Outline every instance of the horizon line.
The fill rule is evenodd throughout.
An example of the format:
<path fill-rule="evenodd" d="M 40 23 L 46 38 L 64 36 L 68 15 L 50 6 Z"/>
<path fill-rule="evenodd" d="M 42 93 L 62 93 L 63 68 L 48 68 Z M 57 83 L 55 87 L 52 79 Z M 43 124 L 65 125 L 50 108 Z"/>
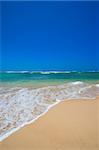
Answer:
<path fill-rule="evenodd" d="M 57 72 L 55 73 L 62 72 L 68 72 L 66 73 L 71 72 L 99 72 L 99 70 L 90 70 L 88 71 L 84 70 L 86 71 L 82 70 L 84 71 L 76 70 L 0 70 L 0 74 L 2 72 L 6 72 L 7 74 L 7 72 L 12 73 L 16 72 L 14 73 L 20 72 L 21 74 L 21 72 L 25 73 L 32 72 L 53 72 L 51 73 Z"/>

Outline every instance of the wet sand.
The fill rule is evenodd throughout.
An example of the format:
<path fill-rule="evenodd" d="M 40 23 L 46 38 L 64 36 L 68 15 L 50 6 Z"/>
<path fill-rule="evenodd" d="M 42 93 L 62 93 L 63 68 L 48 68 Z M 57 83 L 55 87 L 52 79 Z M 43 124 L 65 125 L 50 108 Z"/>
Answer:
<path fill-rule="evenodd" d="M 58 104 L 52 108 L 43 116 L 33 123 L 22 128 L 4 140 L 0 143 L 0 150 L 99 150 L 99 98 L 95 99 L 97 100 L 71 100 L 62 102 Z"/>

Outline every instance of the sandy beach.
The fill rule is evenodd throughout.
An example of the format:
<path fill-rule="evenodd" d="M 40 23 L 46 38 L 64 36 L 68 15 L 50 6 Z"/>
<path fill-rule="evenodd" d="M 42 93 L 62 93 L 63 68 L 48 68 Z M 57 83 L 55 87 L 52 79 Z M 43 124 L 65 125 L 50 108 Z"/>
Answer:
<path fill-rule="evenodd" d="M 98 41 L 99 37 L 97 33 L 99 32 L 99 0 L 31 0 L 0 0 L 1 20 L 0 28 L 1 34 L 0 43 L 0 150 L 99 150 L 99 50 L 98 52 L 99 45 Z"/>
<path fill-rule="evenodd" d="M 49 110 L 48 112 L 33 123 L 24 127 L 11 135 L 0 143 L 0 150 L 98 150 L 99 148 L 99 98 L 95 99 L 97 100 L 71 100 L 62 102 L 58 104 Z"/>

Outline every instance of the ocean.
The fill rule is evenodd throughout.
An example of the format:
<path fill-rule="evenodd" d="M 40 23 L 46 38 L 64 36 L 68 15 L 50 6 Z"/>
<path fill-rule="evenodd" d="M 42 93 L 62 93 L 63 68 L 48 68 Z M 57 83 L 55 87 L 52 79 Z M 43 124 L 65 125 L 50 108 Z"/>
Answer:
<path fill-rule="evenodd" d="M 99 83 L 99 72 L 73 72 L 65 71 L 61 72 L 57 71 L 43 71 L 39 72 L 33 71 L 35 72 L 31 71 L 4 71 L 6 72 L 1 72 L 0 75 L 0 86 L 18 86 L 23 87 L 21 86 L 25 87 L 23 86 L 27 87 L 28 85 L 30 88 L 30 86 L 34 88 L 47 86 L 51 85 L 55 85 L 62 84 L 69 82 L 81 81 L 91 83 Z"/>
<path fill-rule="evenodd" d="M 94 100 L 98 95 L 99 97 L 99 72 L 76 72 L 62 71 L 64 72 L 56 71 L 43 71 L 39 72 L 27 71 L 7 71 L 3 72 L 0 72 L 0 141 L 4 140 L 7 137 L 19 129 L 27 124 L 31 123 L 41 116 L 45 114 L 49 109 L 58 103 L 65 100 L 85 99 L 92 99 Z"/>

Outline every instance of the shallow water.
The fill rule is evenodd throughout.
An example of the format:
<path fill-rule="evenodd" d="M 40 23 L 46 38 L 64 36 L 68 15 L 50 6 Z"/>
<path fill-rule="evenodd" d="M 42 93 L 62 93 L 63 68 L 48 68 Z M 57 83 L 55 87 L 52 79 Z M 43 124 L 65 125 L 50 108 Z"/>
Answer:
<path fill-rule="evenodd" d="M 51 79 L 50 81 L 46 75 L 50 75 L 47 73 L 41 73 L 40 77 L 41 76 L 45 75 L 44 76 L 42 80 L 40 78 L 40 83 L 37 76 L 37 79 L 35 74 L 35 79 L 31 79 L 31 75 L 27 75 L 25 76 L 24 81 L 25 84 L 22 83 L 24 74 L 23 72 L 22 75 L 18 74 L 8 73 L 4 73 L 1 79 L 0 94 L 0 139 L 1 141 L 14 132 L 23 126 L 33 121 L 45 113 L 50 108 L 57 103 L 62 101 L 65 100 L 74 99 L 72 100 L 79 99 L 93 99 L 97 97 L 95 96 L 99 96 L 99 84 L 98 75 L 97 78 L 95 73 L 92 77 L 93 72 L 91 75 L 87 74 L 86 80 L 84 79 L 78 81 L 77 80 L 83 76 L 83 79 L 85 75 L 86 74 L 78 76 L 80 75 L 76 74 L 75 77 L 79 76 L 78 79 L 76 79 L 72 77 L 72 80 L 63 78 L 64 77 L 62 76 L 67 76 L 67 74 L 68 73 L 64 73 L 65 75 L 62 73 L 58 73 L 58 77 L 54 78 L 50 77 Z M 55 77 L 57 73 L 51 73 L 51 74 L 55 74 Z M 90 79 L 87 78 L 90 76 Z"/>

